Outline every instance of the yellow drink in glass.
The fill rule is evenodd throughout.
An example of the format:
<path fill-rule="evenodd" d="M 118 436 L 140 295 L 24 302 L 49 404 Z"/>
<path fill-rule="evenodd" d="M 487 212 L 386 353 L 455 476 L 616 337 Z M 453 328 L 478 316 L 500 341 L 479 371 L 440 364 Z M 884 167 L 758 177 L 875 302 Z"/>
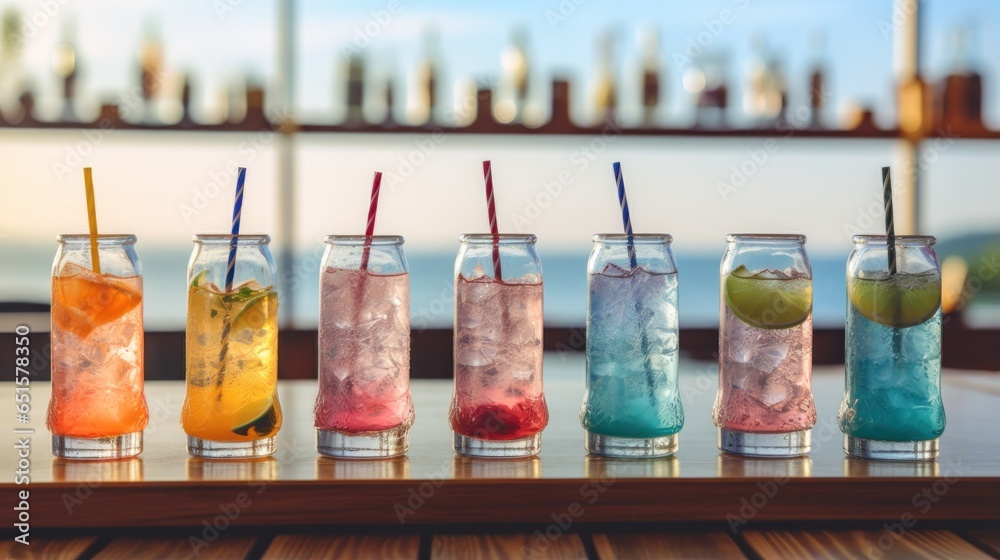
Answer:
<path fill-rule="evenodd" d="M 245 281 L 227 292 L 211 281 L 213 270 L 205 269 L 194 276 L 189 285 L 186 339 L 186 396 L 181 415 L 182 425 L 188 436 L 188 450 L 193 454 L 206 457 L 245 457 L 266 456 L 274 452 L 274 437 L 280 428 L 282 417 L 277 393 L 278 345 L 278 293 L 272 286 L 263 286 L 256 280 Z"/>

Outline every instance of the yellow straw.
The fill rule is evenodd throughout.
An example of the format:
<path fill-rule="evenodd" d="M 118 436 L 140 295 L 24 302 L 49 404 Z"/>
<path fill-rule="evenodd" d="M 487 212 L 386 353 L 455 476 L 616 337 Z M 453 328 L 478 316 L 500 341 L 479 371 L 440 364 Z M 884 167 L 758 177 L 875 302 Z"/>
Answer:
<path fill-rule="evenodd" d="M 101 274 L 101 270 L 97 244 L 97 237 L 98 233 L 97 228 L 96 210 L 92 172 L 90 167 L 83 168 L 85 184 L 90 235 L 90 240 L 93 269 L 96 274 Z"/>

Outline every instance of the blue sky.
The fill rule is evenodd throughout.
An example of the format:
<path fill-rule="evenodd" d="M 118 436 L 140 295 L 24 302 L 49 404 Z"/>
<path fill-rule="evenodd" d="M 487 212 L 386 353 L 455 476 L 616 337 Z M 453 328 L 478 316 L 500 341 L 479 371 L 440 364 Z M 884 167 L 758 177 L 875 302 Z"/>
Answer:
<path fill-rule="evenodd" d="M 625 161 L 635 221 L 648 230 L 667 230 L 693 248 L 714 248 L 728 230 L 805 231 L 821 251 L 845 251 L 844 225 L 855 223 L 877 188 L 877 168 L 895 157 L 892 143 L 788 140 L 763 170 L 732 198 L 722 199 L 715 190 L 762 140 L 698 141 L 622 139 L 583 169 L 572 161 L 588 138 L 462 139 L 448 141 L 399 188 L 386 194 L 379 221 L 425 248 L 452 247 L 458 232 L 480 228 L 480 159 L 496 160 L 501 226 L 511 231 L 560 171 L 571 171 L 574 185 L 529 225 L 549 244 L 574 247 L 595 231 L 617 228 L 613 197 L 608 196 L 611 160 Z M 755 37 L 762 36 L 783 62 L 794 106 L 804 102 L 806 72 L 815 57 L 808 38 L 819 29 L 826 35 L 824 57 L 833 94 L 830 106 L 838 112 L 853 104 L 873 104 L 886 126 L 893 118 L 892 43 L 879 25 L 892 25 L 892 2 L 885 0 L 788 0 L 634 1 L 562 0 L 575 8 L 554 26 L 549 12 L 560 13 L 560 1 L 513 0 L 502 3 L 400 2 L 398 13 L 375 33 L 366 51 L 372 72 L 407 74 L 423 56 L 423 37 L 429 25 L 438 29 L 443 104 L 447 104 L 456 83 L 500 74 L 500 55 L 516 26 L 526 28 L 535 84 L 546 84 L 553 72 L 572 77 L 577 115 L 586 117 L 599 33 L 613 29 L 624 106 L 629 104 L 637 62 L 636 29 L 657 29 L 667 84 L 668 122 L 689 116 L 673 55 L 727 9 L 733 16 L 709 48 L 726 54 L 736 107 Z M 46 20 L 24 47 L 24 74 L 40 90 L 43 107 L 53 111 L 58 83 L 49 66 L 54 45 L 68 36 L 78 45 L 81 69 L 79 86 L 82 112 L 95 111 L 99 99 L 113 99 L 135 83 L 136 51 L 145 29 L 162 38 L 167 75 L 194 74 L 196 114 L 213 114 L 231 82 L 250 74 L 267 83 L 275 77 L 277 29 L 275 1 L 230 0 L 65 2 L 54 17 L 45 19 L 39 0 L 0 1 L 0 9 L 17 5 L 25 16 Z M 229 163 L 250 165 L 252 194 L 244 213 L 255 230 L 276 231 L 276 170 L 273 144 L 265 143 L 249 160 L 242 149 L 246 135 L 137 135 L 118 131 L 87 152 L 75 166 L 94 165 L 108 229 L 140 231 L 152 242 L 168 245 L 227 223 L 229 195 L 215 197 L 193 218 L 182 212 Z M 308 245 L 325 233 L 353 231 L 364 210 L 372 170 L 396 171 L 400 158 L 414 151 L 415 138 L 341 136 L 303 137 L 297 159 L 300 216 L 296 228 L 297 243 Z M 86 228 L 78 176 L 56 176 L 51 168 L 81 141 L 80 131 L 40 132 L 0 132 L 0 164 L 5 170 L 4 193 L 21 212 L 2 216 L 12 240 L 51 240 L 54 231 Z M 343 49 L 391 3 L 300 1 L 296 23 L 298 108 L 305 119 L 335 120 L 335 101 L 343 96 Z M 925 232 L 943 235 L 996 227 L 1000 163 L 996 143 L 961 140 L 938 154 L 926 170 Z M 976 23 L 975 58 L 987 76 L 985 105 L 990 125 L 1000 128 L 1000 58 L 1000 3 L 986 0 L 925 0 L 926 73 L 933 78 L 948 68 L 948 35 L 958 24 Z M 134 185 L 156 186 L 156 198 Z"/>
<path fill-rule="evenodd" d="M 619 75 L 627 92 L 637 61 L 636 30 L 648 28 L 657 30 L 667 79 L 671 115 L 679 115 L 686 104 L 673 54 L 682 53 L 689 42 L 728 9 L 732 19 L 711 42 L 708 51 L 726 54 L 731 81 L 738 96 L 748 56 L 759 37 L 780 57 L 791 85 L 792 103 L 804 102 L 806 72 L 820 51 L 829 67 L 834 108 L 856 103 L 874 104 L 888 124 L 892 116 L 892 41 L 884 35 L 894 16 L 891 0 L 733 0 L 683 1 L 515 0 L 493 4 L 398 0 L 398 8 L 385 25 L 379 24 L 366 49 L 372 72 L 404 74 L 422 58 L 425 30 L 432 26 L 440 35 L 443 98 L 448 99 L 455 81 L 499 75 L 500 55 L 515 27 L 526 29 L 535 78 L 544 85 L 552 72 L 572 76 L 577 100 L 584 104 L 594 72 L 597 36 L 607 30 L 614 31 Z M 135 53 L 144 31 L 156 33 L 164 43 L 167 70 L 192 72 L 198 80 L 195 92 L 200 108 L 213 108 L 222 96 L 225 84 L 249 74 L 267 82 L 274 78 L 277 1 L 226 0 L 148 1 L 107 0 L 85 3 L 71 0 L 27 42 L 28 75 L 53 98 L 55 81 L 47 67 L 53 46 L 62 36 L 76 39 L 81 59 L 81 97 L 90 103 L 132 85 Z M 297 3 L 298 103 L 304 113 L 326 119 L 343 87 L 333 87 L 342 70 L 341 51 L 381 12 L 388 13 L 389 1 L 301 1 Z M 923 0 L 926 73 L 938 77 L 948 65 L 950 32 L 959 25 L 975 24 L 975 59 L 993 76 L 1000 76 L 1000 60 L 988 54 L 1000 51 L 1000 3 L 983 0 Z M 29 18 L 43 11 L 39 1 L 0 2 L 0 7 L 17 6 Z M 1000 123 L 997 88 L 990 89 L 990 121 Z M 809 38 L 821 31 L 826 48 L 817 52 Z"/>

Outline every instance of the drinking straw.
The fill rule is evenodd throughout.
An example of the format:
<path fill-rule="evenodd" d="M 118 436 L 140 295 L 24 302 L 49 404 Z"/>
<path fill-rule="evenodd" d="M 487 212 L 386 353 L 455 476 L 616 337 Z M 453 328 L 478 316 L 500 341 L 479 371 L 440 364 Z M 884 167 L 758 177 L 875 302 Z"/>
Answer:
<path fill-rule="evenodd" d="M 886 166 L 881 168 L 885 214 L 885 224 L 887 240 L 888 270 L 890 283 L 897 271 L 892 195 L 890 168 Z M 899 328 L 893 328 L 892 336 L 893 356 L 899 356 L 901 352 L 901 333 Z M 902 302 L 898 298 L 894 298 L 893 305 L 893 313 L 897 323 L 900 315 Z"/>
<path fill-rule="evenodd" d="M 633 234 L 623 176 L 620 162 L 613 162 L 613 169 L 622 215 L 623 225 L 627 239 L 627 246 L 630 268 L 630 272 L 635 273 L 638 266 L 634 243 Z M 646 375 L 646 380 L 650 390 L 649 395 L 651 404 L 655 409 L 657 405 L 655 394 L 658 383 L 650 365 L 649 358 L 650 354 L 648 337 L 645 326 L 645 321 L 640 318 L 643 314 L 640 302 L 636 299 L 633 303 L 639 325 L 640 335 L 640 347 L 644 358 L 644 367 Z"/>
<path fill-rule="evenodd" d="M 630 269 L 634 270 L 637 266 L 637 262 L 633 237 L 633 232 L 628 205 L 623 176 L 620 162 L 613 162 L 613 170 L 618 192 L 618 196 L 621 208 L 623 224 L 627 240 L 627 248 L 630 265 Z"/>
<path fill-rule="evenodd" d="M 246 175 L 246 168 L 240 166 L 238 173 L 231 230 L 232 238 L 230 242 L 230 248 L 227 265 L 225 292 L 229 294 L 233 289 L 234 275 L 239 233 L 245 181 Z M 231 317 L 227 310 L 224 320 L 219 357 L 219 372 L 217 386 L 221 389 L 225 372 L 225 361 L 228 351 L 228 339 L 231 329 Z M 222 399 L 221 390 L 217 398 Z"/>
<path fill-rule="evenodd" d="M 380 187 L 382 176 L 382 172 L 375 172 L 371 193 L 366 232 L 366 236 L 361 265 L 361 270 L 366 271 L 368 266 L 371 242 L 374 231 Z"/>
<path fill-rule="evenodd" d="M 494 197 L 492 173 L 491 168 L 491 161 L 485 160 L 483 164 L 489 224 L 493 239 L 493 254 L 494 276 L 497 281 L 501 281 L 502 277 L 499 244 L 499 237 Z"/>
<path fill-rule="evenodd" d="M 98 232 L 97 228 L 96 209 L 92 171 L 92 167 L 83 168 L 85 185 L 89 226 L 91 254 L 93 270 L 96 274 L 101 275 L 101 270 L 97 241 Z"/>
<path fill-rule="evenodd" d="M 892 191 L 890 169 L 889 167 L 882 167 L 881 171 L 883 187 L 883 193 L 885 213 L 885 225 L 887 238 L 888 266 L 889 276 L 895 275 L 897 271 L 897 267 L 895 251 L 895 239 L 893 213 Z"/>
<path fill-rule="evenodd" d="M 241 215 L 246 174 L 246 168 L 240 167 L 238 170 L 238 175 L 233 213 L 231 231 L 232 237 L 227 265 L 226 284 L 225 290 L 228 292 L 232 290 L 235 270 L 235 263 L 237 251 L 237 236 L 239 236 Z"/>

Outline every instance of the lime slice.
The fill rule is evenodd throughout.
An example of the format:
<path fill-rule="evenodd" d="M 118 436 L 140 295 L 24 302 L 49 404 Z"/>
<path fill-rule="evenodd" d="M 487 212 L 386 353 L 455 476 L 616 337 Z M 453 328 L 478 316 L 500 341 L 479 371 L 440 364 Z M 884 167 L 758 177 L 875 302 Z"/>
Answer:
<path fill-rule="evenodd" d="M 935 273 L 917 275 L 907 274 L 897 274 L 890 278 L 881 280 L 850 278 L 848 288 L 849 299 L 854 308 L 867 319 L 893 328 L 905 328 L 921 324 L 934 316 L 941 304 L 941 290 L 939 276 Z"/>
<path fill-rule="evenodd" d="M 278 413 L 273 398 L 269 398 L 267 402 L 262 405 L 260 404 L 249 405 L 238 412 L 237 417 L 241 416 L 245 410 L 261 410 L 262 406 L 266 407 L 262 412 L 258 414 L 250 421 L 232 428 L 231 431 L 236 434 L 245 436 L 250 435 L 251 428 L 257 436 L 267 436 L 273 431 L 278 421 Z"/>
<path fill-rule="evenodd" d="M 727 306 L 739 319 L 756 328 L 771 329 L 782 329 L 794 327 L 806 320 L 811 312 L 812 300 L 812 285 L 810 279 L 802 277 L 784 278 L 762 272 L 751 274 L 745 266 L 741 265 L 726 278 L 724 286 L 724 296 Z"/>
<path fill-rule="evenodd" d="M 209 269 L 205 269 L 198 273 L 190 283 L 190 287 L 201 287 L 201 283 L 209 273 Z"/>
<path fill-rule="evenodd" d="M 275 316 L 277 311 L 277 298 L 275 292 L 270 291 L 252 295 L 243 302 L 241 307 L 236 313 L 233 320 L 233 330 L 239 330 L 244 328 L 257 329 L 263 328 L 270 318 Z M 240 304 L 234 303 L 234 307 Z"/>

